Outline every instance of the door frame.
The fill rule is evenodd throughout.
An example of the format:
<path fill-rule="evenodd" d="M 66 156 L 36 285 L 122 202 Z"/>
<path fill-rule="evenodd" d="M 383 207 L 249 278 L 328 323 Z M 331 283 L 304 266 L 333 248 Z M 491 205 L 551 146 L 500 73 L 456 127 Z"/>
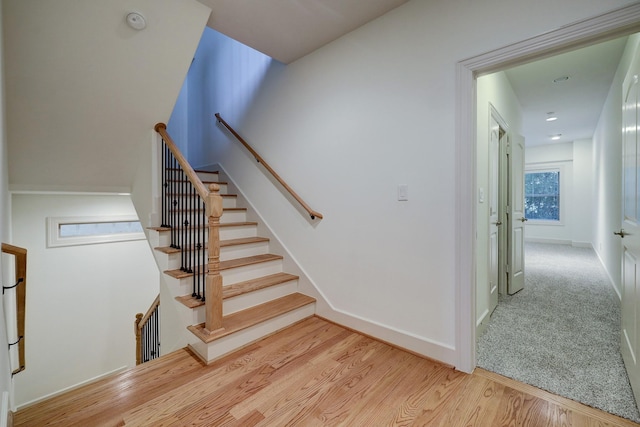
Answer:
<path fill-rule="evenodd" d="M 498 252 L 497 256 L 498 266 L 498 294 L 507 295 L 507 258 L 508 250 L 507 239 L 506 202 L 508 199 L 508 176 L 507 172 L 508 168 L 507 148 L 510 132 L 509 126 L 500 113 L 491 102 L 489 108 L 490 119 L 495 120 L 503 134 L 499 135 L 498 162 L 498 218 L 503 222 L 503 226 L 498 231 Z"/>
<path fill-rule="evenodd" d="M 458 262 L 455 274 L 456 316 L 456 368 L 470 374 L 476 367 L 475 335 L 476 309 L 476 285 L 475 281 L 476 263 L 476 223 L 477 217 L 476 190 L 476 163 L 477 159 L 476 134 L 476 77 L 499 71 L 506 68 L 587 46 L 599 42 L 640 32 L 640 3 L 635 3 L 594 17 L 576 22 L 532 38 L 460 61 L 456 65 L 455 142 L 456 209 L 455 251 Z"/>

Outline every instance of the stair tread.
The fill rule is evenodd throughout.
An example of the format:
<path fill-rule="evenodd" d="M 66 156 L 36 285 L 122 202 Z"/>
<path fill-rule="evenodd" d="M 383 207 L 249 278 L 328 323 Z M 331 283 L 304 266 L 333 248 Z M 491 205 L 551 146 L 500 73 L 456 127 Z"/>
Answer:
<path fill-rule="evenodd" d="M 211 184 L 228 185 L 228 181 L 208 180 L 201 180 L 202 183 L 207 184 Z M 187 179 L 188 180 L 182 179 L 168 179 L 165 181 L 170 182 L 180 182 L 184 183 L 187 182 L 191 182 Z"/>
<path fill-rule="evenodd" d="M 219 271 L 245 266 L 283 259 L 282 255 L 268 254 L 262 254 L 246 257 L 233 259 L 224 261 L 220 261 Z M 173 270 L 165 270 L 164 273 L 174 278 L 179 279 L 187 277 L 191 277 L 194 273 L 190 273 L 180 270 L 182 269 L 175 269 Z"/>
<path fill-rule="evenodd" d="M 218 226 L 222 228 L 229 227 L 256 226 L 259 223 L 252 221 L 243 221 L 241 222 L 236 222 L 220 223 Z M 179 230 L 183 230 L 185 227 L 180 226 L 175 228 L 165 227 L 148 227 L 147 229 L 156 231 L 160 232 L 167 231 L 171 231 L 172 229 Z M 207 225 L 201 225 L 197 227 L 191 225 L 191 229 L 196 228 L 202 229 L 201 228 L 207 227 Z"/>
<path fill-rule="evenodd" d="M 188 329 L 204 342 L 209 343 L 215 340 L 253 326 L 294 310 L 315 302 L 314 298 L 298 293 L 294 293 L 229 315 L 223 317 L 223 329 L 210 334 L 205 331 L 204 324 L 189 326 Z"/>
<path fill-rule="evenodd" d="M 212 171 L 200 169 L 194 169 L 195 172 L 218 174 L 219 174 L 219 171 Z M 165 169 L 167 170 L 182 171 L 182 168 L 168 167 Z"/>
<path fill-rule="evenodd" d="M 225 240 L 220 240 L 220 247 L 226 247 L 237 246 L 245 244 L 261 243 L 269 241 L 269 238 L 261 237 L 249 237 L 245 238 L 241 238 Z M 181 249 L 173 248 L 169 246 L 162 247 L 153 248 L 160 252 L 168 254 L 177 253 L 181 252 Z M 193 246 L 188 249 L 193 251 Z M 205 243 L 204 248 L 207 249 L 207 245 Z"/>
<path fill-rule="evenodd" d="M 247 208 L 239 207 L 227 207 L 223 208 L 223 216 L 225 212 L 230 212 L 247 211 Z M 203 208 L 198 208 L 194 209 L 170 209 L 170 212 L 184 212 L 203 211 Z"/>
<path fill-rule="evenodd" d="M 283 259 L 283 256 L 274 254 L 263 254 L 259 255 L 255 255 L 247 257 L 233 259 L 224 261 L 220 261 L 220 271 L 224 270 L 238 267 L 276 260 L 280 260 Z"/>
<path fill-rule="evenodd" d="M 165 196 L 176 197 L 174 196 L 186 197 L 190 197 L 190 195 L 189 194 L 185 195 L 184 193 L 165 193 Z M 223 194 L 218 194 L 223 198 L 236 198 L 239 196 L 236 194 L 229 194 L 225 193 Z"/>
<path fill-rule="evenodd" d="M 251 292 L 299 279 L 299 276 L 294 275 L 287 273 L 278 273 L 233 284 L 228 286 L 223 286 L 223 300 L 226 299 L 238 296 Z M 174 298 L 188 308 L 195 308 L 206 304 L 198 298 L 188 295 L 176 297 Z"/>
<path fill-rule="evenodd" d="M 245 238 L 240 238 L 224 240 L 220 240 L 220 247 L 224 247 L 237 246 L 245 244 L 260 243 L 265 242 L 269 242 L 270 239 L 265 237 L 247 237 Z"/>

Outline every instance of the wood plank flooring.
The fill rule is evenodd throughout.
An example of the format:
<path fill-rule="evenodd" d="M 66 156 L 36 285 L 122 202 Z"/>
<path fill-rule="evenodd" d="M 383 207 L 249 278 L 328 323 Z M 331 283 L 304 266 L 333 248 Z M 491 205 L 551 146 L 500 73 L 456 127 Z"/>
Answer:
<path fill-rule="evenodd" d="M 468 375 L 385 344 L 318 318 L 312 317 L 206 366 L 187 350 L 180 350 L 122 373 L 28 407 L 15 414 L 14 426 L 283 426 L 287 425 L 316 426 L 636 426 L 636 424 L 483 370 Z"/>

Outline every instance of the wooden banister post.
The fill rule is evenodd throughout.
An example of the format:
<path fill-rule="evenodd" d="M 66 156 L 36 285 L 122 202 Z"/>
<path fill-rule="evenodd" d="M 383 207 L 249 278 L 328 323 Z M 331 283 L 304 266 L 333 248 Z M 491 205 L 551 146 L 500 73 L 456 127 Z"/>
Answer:
<path fill-rule="evenodd" d="M 219 233 L 220 219 L 223 211 L 222 202 L 222 198 L 219 193 L 219 186 L 216 184 L 209 184 L 209 193 L 206 200 L 206 215 L 208 219 L 208 257 L 205 296 L 206 306 L 206 315 L 205 328 L 208 333 L 212 333 L 223 328 L 222 319 L 222 278 L 219 271 L 220 257 L 220 242 Z"/>
<path fill-rule="evenodd" d="M 142 349 L 141 336 L 140 323 L 143 317 L 143 313 L 136 314 L 136 319 L 134 323 L 134 327 L 136 340 L 136 365 L 142 364 Z"/>

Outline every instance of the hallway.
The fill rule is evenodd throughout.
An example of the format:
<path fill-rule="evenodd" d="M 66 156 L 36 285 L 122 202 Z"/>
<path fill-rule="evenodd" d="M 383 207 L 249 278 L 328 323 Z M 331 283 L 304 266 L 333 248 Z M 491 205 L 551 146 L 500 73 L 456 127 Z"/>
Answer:
<path fill-rule="evenodd" d="M 499 304 L 492 316 L 488 329 L 478 340 L 478 366 L 586 404 L 636 421 L 640 420 L 619 350 L 620 334 L 620 303 L 593 249 L 553 244 L 527 243 L 525 267 L 526 274 L 524 290 L 512 296 L 501 296 Z"/>

